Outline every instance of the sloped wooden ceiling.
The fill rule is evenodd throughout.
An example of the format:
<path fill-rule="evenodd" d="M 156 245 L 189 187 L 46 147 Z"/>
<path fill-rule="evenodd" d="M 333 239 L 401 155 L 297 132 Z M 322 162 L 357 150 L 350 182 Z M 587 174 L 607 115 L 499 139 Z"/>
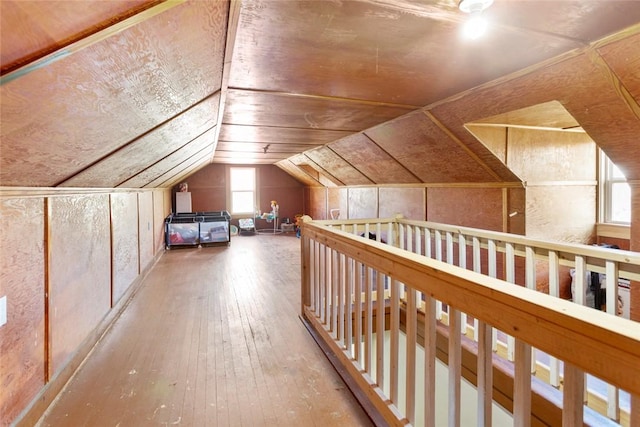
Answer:
<path fill-rule="evenodd" d="M 513 181 L 519 179 L 464 127 L 468 123 L 556 100 L 631 178 L 640 174 L 628 151 L 638 154 L 640 79 L 640 10 L 635 2 L 622 0 L 548 1 L 498 0 L 484 13 L 491 23 L 487 35 L 470 43 L 459 34 L 467 17 L 457 9 L 458 0 L 246 1 L 92 1 L 60 2 L 4 0 L 0 2 L 1 71 L 0 102 L 0 186 L 151 187 L 172 185 L 210 162 L 275 164 L 308 185 L 347 185 L 461 181 Z"/>

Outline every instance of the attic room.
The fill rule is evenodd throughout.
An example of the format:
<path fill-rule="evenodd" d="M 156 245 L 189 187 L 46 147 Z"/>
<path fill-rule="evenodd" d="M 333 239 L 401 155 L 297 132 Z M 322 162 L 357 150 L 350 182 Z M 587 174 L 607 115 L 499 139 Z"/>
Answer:
<path fill-rule="evenodd" d="M 387 277 L 389 289 L 409 271 L 426 283 L 429 272 L 394 250 L 422 242 L 424 252 L 461 236 L 437 256 L 439 261 L 482 238 L 482 257 L 498 244 L 497 271 L 490 279 L 476 279 L 497 298 L 486 300 L 486 311 L 500 312 L 515 301 L 519 311 L 556 324 L 558 336 L 589 328 L 599 319 L 603 330 L 584 339 L 601 339 L 612 357 L 621 357 L 618 372 L 557 345 L 567 376 L 546 395 L 534 386 L 515 387 L 518 374 L 508 373 L 510 392 L 494 381 L 494 400 L 526 425 L 576 425 L 640 425 L 639 335 L 640 297 L 636 267 L 640 265 L 640 167 L 637 138 L 640 133 L 640 6 L 625 0 L 527 0 L 415 0 L 214 0 L 0 1 L 0 424 L 10 425 L 126 425 L 181 424 L 224 425 L 431 425 L 406 414 L 398 416 L 393 392 L 379 403 L 372 396 L 385 394 L 360 379 L 348 380 L 352 360 L 340 360 L 351 334 L 338 349 L 321 328 L 335 334 L 337 326 L 314 324 L 339 316 L 320 314 L 321 280 L 334 274 L 323 247 L 374 270 L 367 279 Z M 186 183 L 192 212 L 229 212 L 231 231 L 246 217 L 274 233 L 229 234 L 229 245 L 168 249 L 166 219 L 177 213 L 176 196 Z M 573 294 L 571 271 L 603 271 L 628 280 L 624 291 L 624 309 L 617 316 L 613 305 L 589 312 Z M 431 296 L 444 304 L 448 327 L 460 320 L 454 315 L 470 298 L 459 271 L 426 263 L 459 292 Z M 590 368 L 601 370 L 615 397 L 569 411 L 566 395 L 580 396 Z M 395 306 L 390 300 L 384 316 L 361 313 L 384 330 L 394 327 L 394 307 L 403 336 L 412 331 L 408 296 Z M 464 37 L 464 27 L 477 16 L 486 20 L 486 31 L 475 38 Z M 231 177 L 235 168 L 254 173 L 250 187 L 234 188 Z M 540 300 L 519 289 L 501 296 L 502 279 L 545 294 Z M 426 331 L 427 289 L 414 284 L 422 299 L 417 321 Z M 250 192 L 252 208 L 233 209 L 235 190 Z M 461 374 L 468 382 L 481 381 L 463 356 Z M 535 254 L 537 261 L 508 259 L 511 240 L 516 252 Z M 284 229 L 302 215 L 301 236 Z M 271 210 L 277 200 L 278 216 L 274 221 L 255 215 Z M 460 408 L 449 417 L 449 425 L 460 425 Z M 339 234 L 346 230 L 375 239 L 357 239 Z M 476 271 L 487 273 L 490 262 L 483 258 Z M 593 344 L 580 338 L 575 341 L 577 351 Z M 519 322 L 518 313 L 507 313 L 506 324 Z M 514 396 L 533 387 L 536 398 Z M 459 266 L 471 252 L 450 257 Z M 153 377 L 165 368 L 175 380 Z M 262 396 L 247 407 L 243 395 Z M 516 359 L 512 365 L 519 369 L 531 360 Z M 592 247 L 600 244 L 616 245 L 616 251 Z M 446 353 L 434 330 L 440 358 Z M 206 335 L 206 323 L 217 327 Z"/>

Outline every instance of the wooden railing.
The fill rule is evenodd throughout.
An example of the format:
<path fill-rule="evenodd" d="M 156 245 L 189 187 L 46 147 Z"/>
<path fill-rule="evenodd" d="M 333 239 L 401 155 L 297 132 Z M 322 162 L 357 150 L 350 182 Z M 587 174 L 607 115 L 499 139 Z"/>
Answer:
<path fill-rule="evenodd" d="M 504 345 L 506 356 L 513 364 L 513 419 L 516 426 L 530 426 L 532 373 L 537 367 L 535 351 L 549 355 L 549 382 L 562 391 L 562 424 L 568 426 L 582 425 L 584 421 L 585 372 L 607 382 L 609 393 L 608 417 L 619 422 L 618 391 L 625 390 L 636 403 L 640 394 L 640 328 L 638 323 L 616 316 L 614 304 L 607 305 L 608 313 L 582 306 L 587 285 L 584 279 L 587 270 L 607 273 L 607 301 L 616 301 L 619 277 L 639 281 L 640 255 L 632 252 L 608 250 L 592 246 L 552 243 L 508 234 L 395 218 L 366 220 L 306 221 L 302 228 L 302 311 L 305 318 L 332 349 L 369 399 L 390 424 L 435 426 L 435 373 L 437 324 L 448 324 L 449 426 L 460 426 L 461 342 L 467 333 L 477 341 L 478 425 L 492 425 L 493 361 L 496 352 Z M 559 298 L 560 270 L 567 267 L 576 269 L 576 303 Z M 536 274 L 541 268 L 548 273 L 549 295 L 536 290 Z M 417 367 L 416 354 L 418 346 L 424 348 L 424 363 Z M 390 336 L 388 344 L 376 332 L 386 330 Z M 631 425 L 638 420 L 637 411 L 630 410 Z M 514 286 L 518 275 L 523 276 L 524 286 Z M 424 386 L 417 391 L 417 381 Z"/>

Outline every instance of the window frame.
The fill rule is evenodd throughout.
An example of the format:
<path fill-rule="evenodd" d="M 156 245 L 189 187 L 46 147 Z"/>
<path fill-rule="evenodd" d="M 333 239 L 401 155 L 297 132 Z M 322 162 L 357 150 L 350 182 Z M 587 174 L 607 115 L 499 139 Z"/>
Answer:
<path fill-rule="evenodd" d="M 610 160 L 602 150 L 599 150 L 599 193 L 600 207 L 599 211 L 601 223 L 623 225 L 630 225 L 630 221 L 625 221 L 613 220 L 613 188 L 615 184 L 628 183 L 625 177 L 614 177 L 613 174 L 615 164 Z"/>
<path fill-rule="evenodd" d="M 258 194 L 258 171 L 256 167 L 250 166 L 237 166 L 229 165 L 226 170 L 227 180 L 227 204 L 229 212 L 233 216 L 245 217 L 254 215 L 255 207 L 257 206 Z M 238 169 L 253 170 L 253 189 L 249 190 L 234 190 L 233 187 L 232 177 L 234 169 Z M 239 192 L 245 192 L 249 191 L 253 193 L 253 201 L 251 210 L 247 211 L 237 211 L 234 209 L 233 200 L 234 193 Z"/>

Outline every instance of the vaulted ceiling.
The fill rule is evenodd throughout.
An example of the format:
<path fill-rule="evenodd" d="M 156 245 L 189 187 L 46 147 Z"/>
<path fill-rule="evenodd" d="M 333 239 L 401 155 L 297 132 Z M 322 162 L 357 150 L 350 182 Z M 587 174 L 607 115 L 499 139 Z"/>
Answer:
<path fill-rule="evenodd" d="M 171 186 L 208 163 L 275 164 L 308 185 L 355 185 L 399 183 L 518 181 L 517 177 L 467 129 L 469 123 L 583 128 L 631 176 L 640 177 L 636 159 L 640 121 L 640 9 L 635 2 L 623 0 L 519 0 L 497 0 L 484 14 L 491 24 L 485 36 L 474 41 L 463 38 L 460 31 L 469 16 L 458 11 L 457 0 L 249 1 L 49 1 L 1 0 L 0 5 L 1 28 L 0 145 L 0 186 L 136 188 Z M 569 120 L 549 118 L 559 104 L 571 115 Z"/>

